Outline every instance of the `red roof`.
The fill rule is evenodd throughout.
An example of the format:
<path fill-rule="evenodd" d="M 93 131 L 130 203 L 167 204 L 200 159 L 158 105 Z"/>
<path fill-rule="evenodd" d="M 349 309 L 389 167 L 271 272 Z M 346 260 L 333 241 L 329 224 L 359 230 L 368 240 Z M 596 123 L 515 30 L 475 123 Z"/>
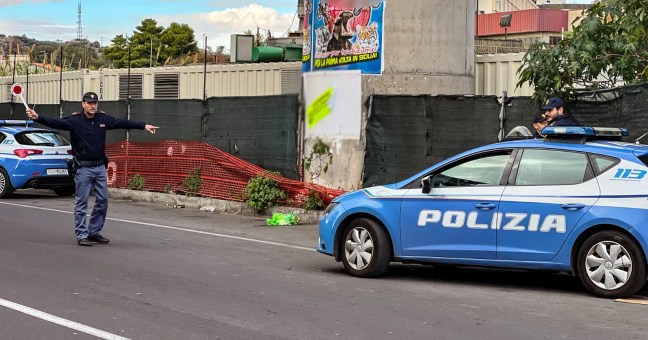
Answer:
<path fill-rule="evenodd" d="M 567 31 L 569 27 L 568 11 L 561 10 L 541 9 L 530 9 L 526 10 L 485 14 L 476 16 L 476 22 L 475 26 L 476 30 L 475 35 L 480 37 L 498 35 L 505 35 L 504 28 L 500 27 L 500 20 L 503 15 L 511 14 L 511 26 L 507 28 L 506 34 L 537 32 L 556 32 Z"/>

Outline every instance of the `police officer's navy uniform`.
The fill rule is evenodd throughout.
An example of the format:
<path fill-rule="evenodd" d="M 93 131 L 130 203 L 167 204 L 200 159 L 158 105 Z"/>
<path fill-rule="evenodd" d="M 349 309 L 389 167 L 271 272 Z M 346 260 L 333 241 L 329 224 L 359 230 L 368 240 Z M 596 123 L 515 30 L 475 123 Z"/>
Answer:
<path fill-rule="evenodd" d="M 563 113 L 550 122 L 548 126 L 579 126 L 581 125 L 573 121 L 574 120 L 564 113 Z M 561 98 L 555 97 L 550 98 L 545 106 L 543 106 L 541 110 L 552 110 L 555 108 L 563 108 L 564 110 L 565 105 Z"/>
<path fill-rule="evenodd" d="M 100 236 L 106 217 L 108 205 L 108 198 L 105 149 L 106 131 L 113 129 L 145 129 L 145 122 L 117 119 L 101 111 L 97 111 L 92 119 L 81 113 L 57 119 L 40 116 L 36 121 L 51 128 L 70 131 L 72 150 L 78 169 L 75 176 L 76 191 L 74 216 L 76 237 L 80 244 L 82 240 L 103 239 L 107 244 L 108 240 Z M 86 219 L 88 199 L 91 188 L 95 189 L 95 202 L 88 226 L 86 227 Z"/>
<path fill-rule="evenodd" d="M 564 114 L 557 117 L 548 125 L 553 126 L 579 126 L 579 124 L 574 123 L 569 117 Z"/>

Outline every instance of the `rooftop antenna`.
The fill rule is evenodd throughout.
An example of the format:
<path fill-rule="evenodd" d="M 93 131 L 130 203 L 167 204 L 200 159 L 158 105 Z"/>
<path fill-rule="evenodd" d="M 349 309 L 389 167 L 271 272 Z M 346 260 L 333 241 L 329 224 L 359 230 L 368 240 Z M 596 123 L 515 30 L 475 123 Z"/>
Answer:
<path fill-rule="evenodd" d="M 76 39 L 78 40 L 82 40 L 83 39 L 82 28 L 82 20 L 81 22 L 82 16 L 82 11 L 81 0 L 79 0 L 78 5 L 78 12 L 77 31 L 77 35 Z"/>

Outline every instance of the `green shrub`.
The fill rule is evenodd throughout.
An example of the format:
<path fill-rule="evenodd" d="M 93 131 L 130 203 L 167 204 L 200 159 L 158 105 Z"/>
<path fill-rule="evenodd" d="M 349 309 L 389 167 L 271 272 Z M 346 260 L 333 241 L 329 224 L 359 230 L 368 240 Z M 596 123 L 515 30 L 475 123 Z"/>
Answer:
<path fill-rule="evenodd" d="M 258 213 L 263 213 L 268 208 L 276 204 L 278 200 L 287 198 L 287 196 L 283 190 L 279 187 L 276 181 L 266 176 L 266 173 L 261 173 L 250 179 L 246 187 L 247 204 Z"/>
<path fill-rule="evenodd" d="M 304 204 L 303 208 L 308 211 L 321 209 L 324 205 L 324 204 L 317 191 L 315 190 L 310 190 L 309 194 Z"/>
<path fill-rule="evenodd" d="M 195 196 L 198 191 L 200 190 L 201 186 L 201 180 L 200 176 L 202 168 L 199 166 L 191 170 L 188 175 L 183 182 L 183 186 L 186 190 L 187 196 Z"/>
<path fill-rule="evenodd" d="M 127 187 L 127 189 L 134 190 L 141 190 L 144 188 L 145 180 L 143 176 L 139 174 L 135 174 L 128 182 Z"/>
<path fill-rule="evenodd" d="M 164 193 L 168 194 L 172 193 L 172 185 L 170 184 L 166 184 L 166 185 L 163 190 Z"/>

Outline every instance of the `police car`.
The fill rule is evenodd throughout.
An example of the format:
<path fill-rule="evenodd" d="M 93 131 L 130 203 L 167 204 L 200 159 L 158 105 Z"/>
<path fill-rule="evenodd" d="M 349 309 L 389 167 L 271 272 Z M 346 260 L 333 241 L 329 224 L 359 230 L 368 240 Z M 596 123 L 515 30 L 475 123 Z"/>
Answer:
<path fill-rule="evenodd" d="M 66 158 L 72 160 L 72 152 L 70 143 L 55 130 L 32 128 L 32 121 L 16 120 L 0 120 L 0 198 L 10 197 L 15 189 L 34 188 L 40 188 L 53 189 L 56 194 L 60 196 L 72 195 L 75 190 L 73 177 L 69 174 Z"/>
<path fill-rule="evenodd" d="M 648 146 L 621 142 L 621 136 L 629 135 L 626 129 L 579 127 L 547 127 L 545 139 L 507 141 L 477 148 L 452 157 L 398 183 L 359 190 L 338 197 L 327 207 L 320 222 L 318 251 L 340 260 L 351 275 L 361 277 L 375 277 L 386 273 L 390 262 L 432 263 L 565 271 L 579 276 L 585 287 L 596 296 L 610 298 L 625 297 L 638 293 L 647 281 L 648 214 Z"/>

